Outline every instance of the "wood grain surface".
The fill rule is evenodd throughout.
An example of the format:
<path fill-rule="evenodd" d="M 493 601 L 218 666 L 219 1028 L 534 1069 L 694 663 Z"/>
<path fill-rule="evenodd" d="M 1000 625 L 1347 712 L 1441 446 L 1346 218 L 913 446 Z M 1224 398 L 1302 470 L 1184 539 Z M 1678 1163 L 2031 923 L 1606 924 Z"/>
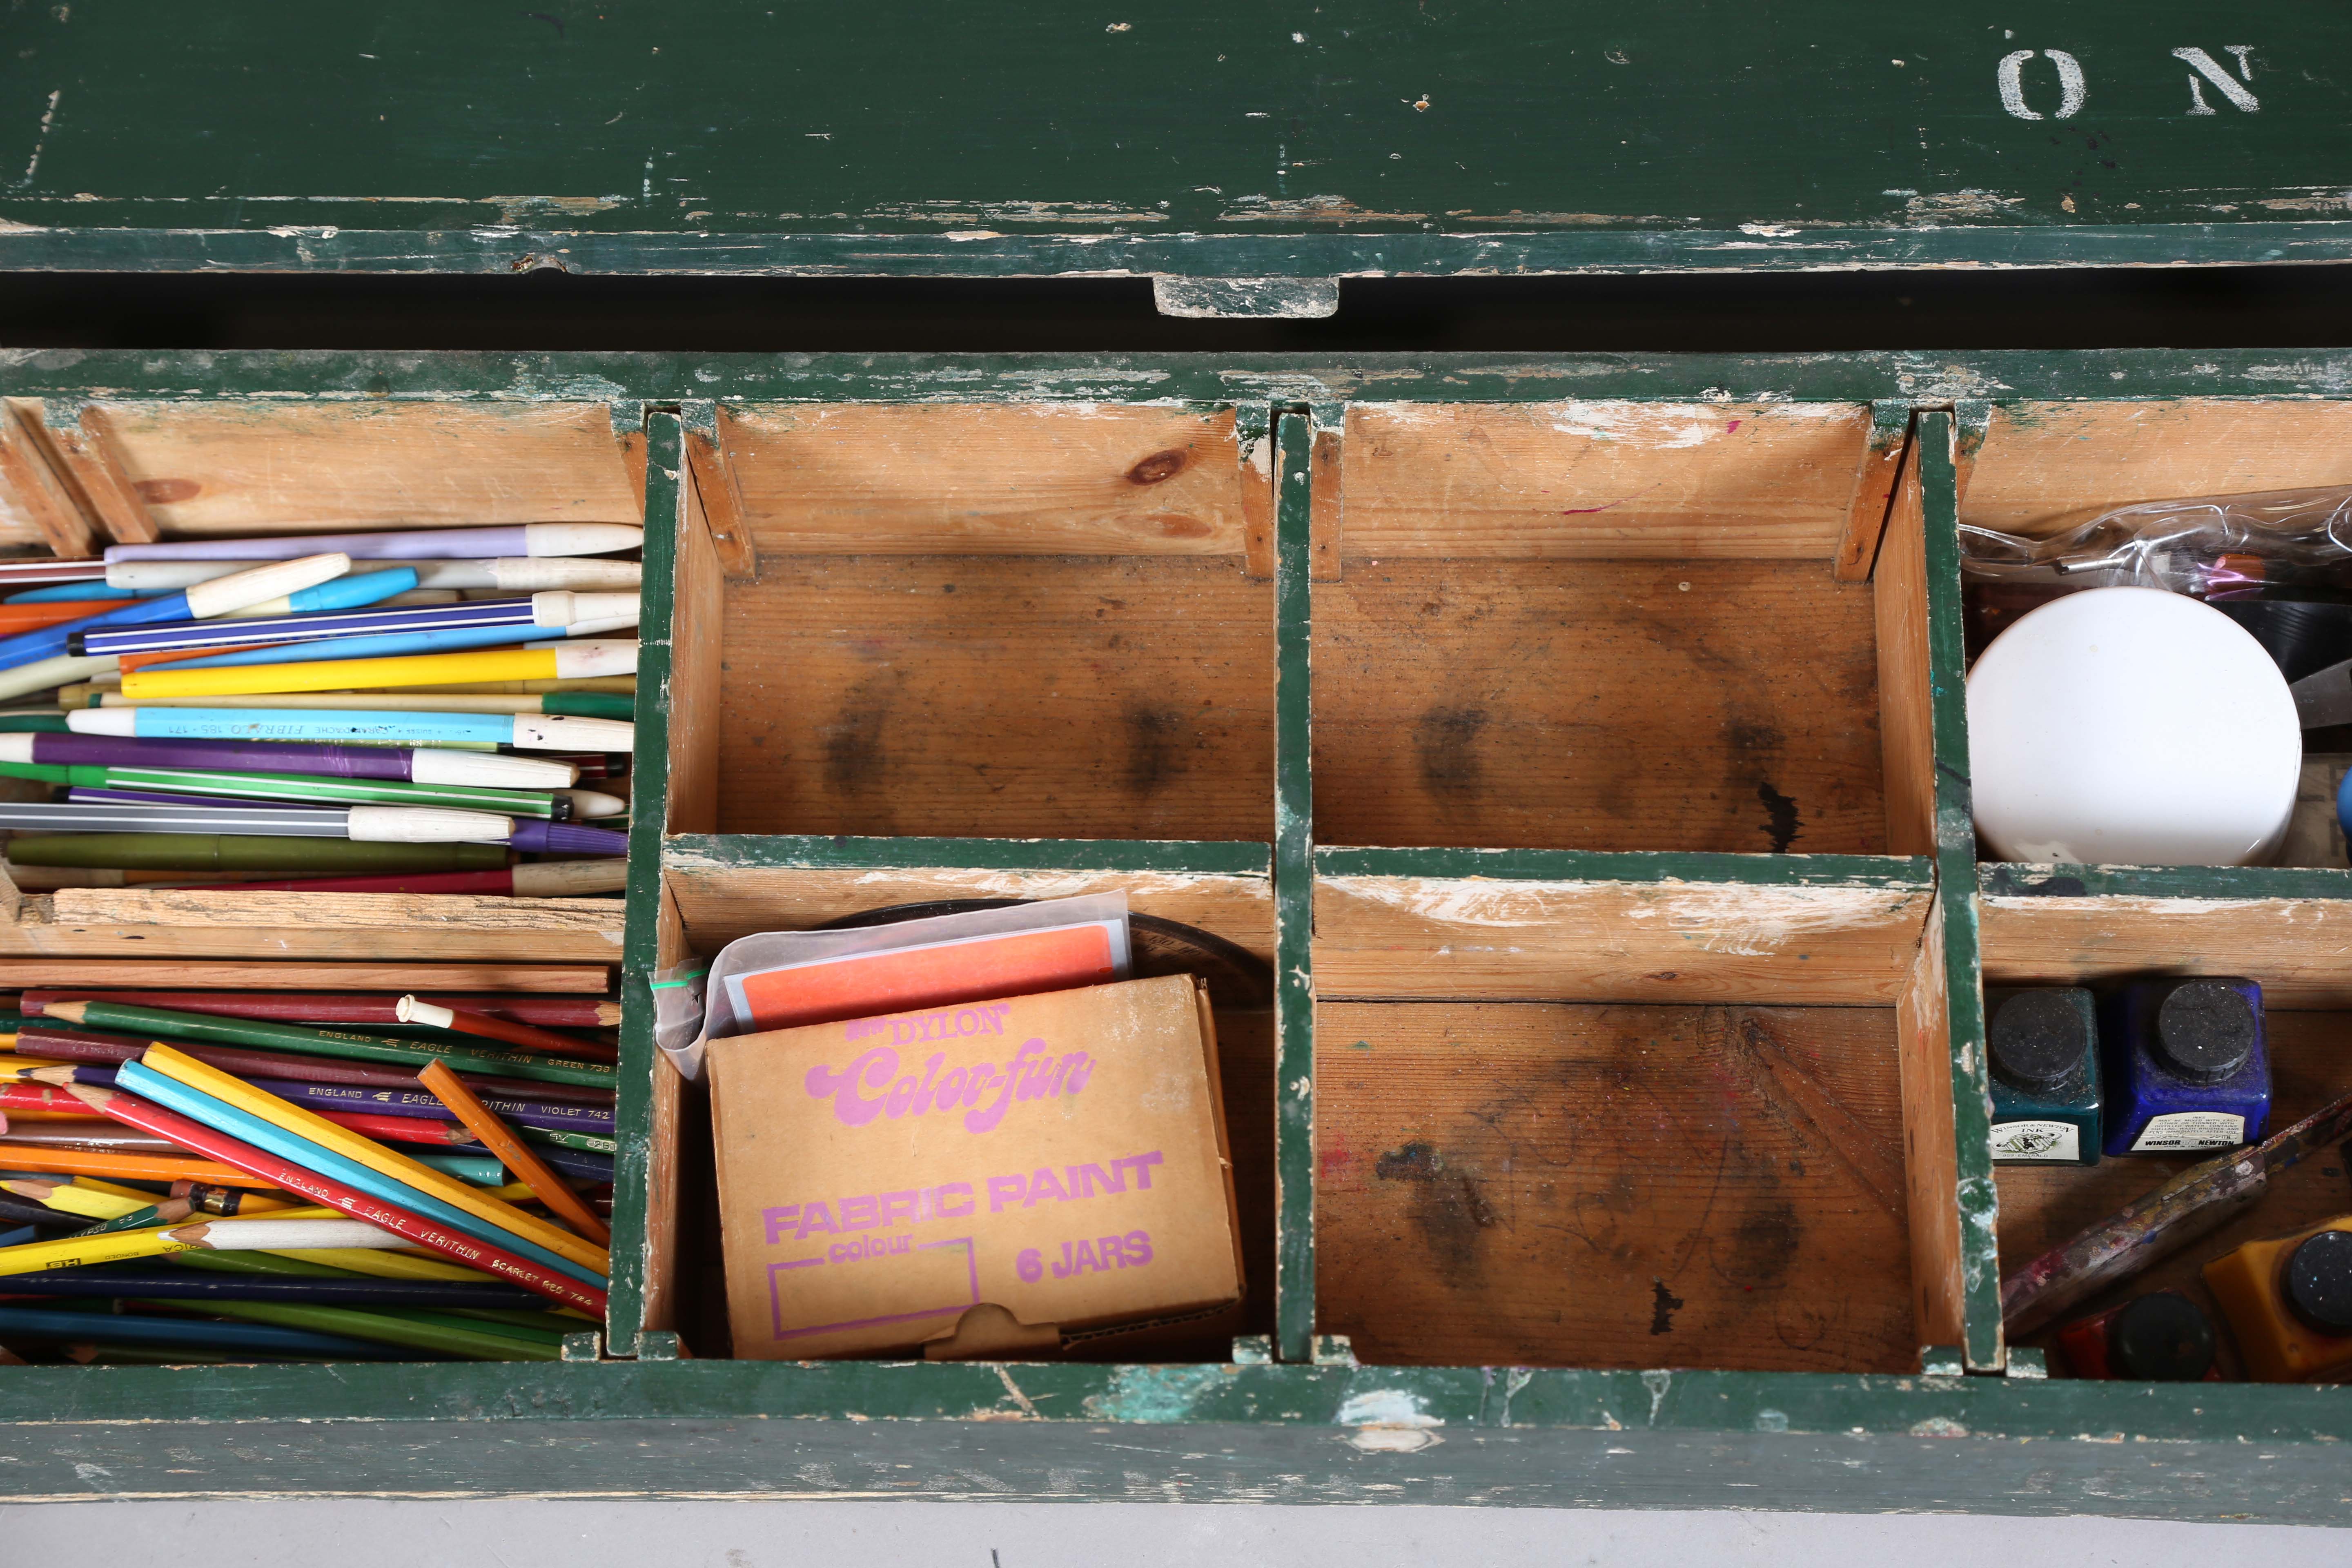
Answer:
<path fill-rule="evenodd" d="M 1272 586 L 1247 579 L 1241 559 L 769 556 L 764 549 L 759 583 L 730 584 L 725 600 L 718 826 L 727 833 L 1268 840 L 1272 835 Z"/>
<path fill-rule="evenodd" d="M 1916 1368 L 1892 1010 L 1326 1002 L 1318 1009 L 1317 1059 L 1318 1303 L 1322 1329 L 1351 1335 L 1359 1357 L 1378 1363 L 1895 1372 Z"/>
<path fill-rule="evenodd" d="M 1316 584 L 1316 840 L 1346 845 L 1882 853 L 1886 848 L 1872 587 L 1832 581 L 1824 561 L 1353 562 L 1343 583 Z"/>

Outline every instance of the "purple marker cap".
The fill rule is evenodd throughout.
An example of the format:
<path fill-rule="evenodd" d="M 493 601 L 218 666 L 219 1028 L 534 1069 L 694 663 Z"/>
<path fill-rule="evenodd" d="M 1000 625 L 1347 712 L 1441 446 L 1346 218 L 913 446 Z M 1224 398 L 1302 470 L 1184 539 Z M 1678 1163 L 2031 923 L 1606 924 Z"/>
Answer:
<path fill-rule="evenodd" d="M 627 853 L 627 835 L 624 832 L 557 822 L 519 821 L 508 842 L 512 848 L 527 852 L 624 858 Z"/>

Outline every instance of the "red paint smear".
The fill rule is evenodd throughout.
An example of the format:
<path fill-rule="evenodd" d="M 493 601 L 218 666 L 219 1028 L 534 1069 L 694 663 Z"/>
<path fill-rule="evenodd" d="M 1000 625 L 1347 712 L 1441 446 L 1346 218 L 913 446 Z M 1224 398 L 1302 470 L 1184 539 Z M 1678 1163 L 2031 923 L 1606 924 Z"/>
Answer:
<path fill-rule="evenodd" d="M 1737 419 L 1733 419 L 1727 425 L 1727 434 L 1736 432 L 1743 421 Z"/>

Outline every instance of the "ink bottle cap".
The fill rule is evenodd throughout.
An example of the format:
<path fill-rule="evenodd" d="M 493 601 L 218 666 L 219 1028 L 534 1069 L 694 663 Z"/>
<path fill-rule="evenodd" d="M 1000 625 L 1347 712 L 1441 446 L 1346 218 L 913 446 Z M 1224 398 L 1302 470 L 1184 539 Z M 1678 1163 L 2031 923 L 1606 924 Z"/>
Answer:
<path fill-rule="evenodd" d="M 1995 1012 L 1989 1029 L 1988 1048 L 1990 1064 L 1998 1076 L 2023 1090 L 2049 1092 L 2059 1089 L 2077 1070 L 2089 1046 L 2083 1013 L 2063 990 L 2024 990 L 2007 997 Z"/>
<path fill-rule="evenodd" d="M 2352 1231 L 2330 1229 L 2308 1237 L 2289 1255 L 2281 1275 L 2282 1294 L 2295 1317 L 2310 1327 L 2330 1335 L 2352 1335 Z"/>
<path fill-rule="evenodd" d="M 2216 1338 L 2205 1312 L 2186 1296 L 2166 1290 L 2139 1297 L 2119 1310 L 2108 1325 L 2108 1352 L 2115 1373 L 2126 1378 L 2148 1381 L 2195 1381 L 2204 1378 L 2213 1363 Z"/>
<path fill-rule="evenodd" d="M 2194 1083 L 2208 1084 L 2224 1081 L 2244 1065 L 2253 1049 L 2257 1022 L 2252 1005 L 2241 993 L 2220 980 L 2189 980 L 2172 989 L 2158 1007 L 2153 1032 L 2154 1053 L 2168 1069 Z"/>

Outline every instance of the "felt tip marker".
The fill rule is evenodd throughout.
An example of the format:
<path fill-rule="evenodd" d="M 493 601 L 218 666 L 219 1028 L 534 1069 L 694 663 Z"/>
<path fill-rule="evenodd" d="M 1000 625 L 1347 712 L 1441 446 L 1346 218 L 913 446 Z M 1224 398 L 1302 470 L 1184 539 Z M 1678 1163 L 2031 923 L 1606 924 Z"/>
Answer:
<path fill-rule="evenodd" d="M 0 670 L 69 655 L 68 641 L 75 634 L 109 626 L 205 619 L 311 587 L 346 574 L 351 560 L 339 552 L 284 560 L 101 614 L 80 621 L 66 623 L 0 640 Z"/>
<path fill-rule="evenodd" d="M 224 806 L 184 808 L 156 805 L 51 805 L 0 803 L 0 826 L 29 833 L 230 834 L 243 836 L 318 837 L 368 843 L 418 844 L 502 842 L 514 831 L 511 818 L 481 812 L 437 808 L 354 806 L 346 810 Z"/>
<path fill-rule="evenodd" d="M 84 655 L 124 655 L 200 650 L 264 644 L 290 645 L 206 658 L 204 666 L 230 662 L 284 662 L 304 658 L 366 657 L 405 651 L 442 651 L 438 648 L 388 646 L 395 636 L 510 628 L 507 640 L 523 641 L 538 628 L 551 630 L 624 617 L 633 625 L 641 606 L 636 594 L 581 594 L 554 590 L 525 597 L 268 617 L 97 631 L 80 634 L 66 651 Z M 394 575 L 375 573 L 357 579 L 363 586 L 371 577 Z M 352 646 L 362 642 L 387 645 L 364 648 Z M 302 609 L 332 607 L 299 605 Z M 342 588 L 349 579 L 329 586 Z"/>
<path fill-rule="evenodd" d="M 128 698 L 256 694 L 348 689 L 375 686 L 405 687 L 465 684 L 486 681 L 554 679 L 635 675 L 638 649 L 635 643 L 587 641 L 556 647 L 196 670 L 143 669 L 123 677 L 122 693 Z"/>
<path fill-rule="evenodd" d="M 116 708 L 78 709 L 29 728 L 88 734 L 159 739 L 209 739 L 259 742 L 315 742 L 429 746 L 496 743 L 522 751 L 576 752 L 627 752 L 635 749 L 633 722 L 550 714 L 446 712 L 320 709 L 308 710 L 227 708 Z"/>
<path fill-rule="evenodd" d="M 415 588 L 415 574 L 408 568 L 393 572 L 379 572 L 362 576 L 353 574 L 312 587 L 228 612 L 220 621 L 257 621 L 308 613 L 344 610 L 396 600 Z M 167 630 L 182 634 L 216 628 L 183 623 L 163 626 L 142 628 L 142 635 L 161 635 Z M 84 648 L 69 650 L 81 653 L 142 651 L 110 647 Z M 248 637 L 255 628 L 239 627 Z"/>
<path fill-rule="evenodd" d="M 413 569 L 420 589 L 486 591 L 511 594 L 552 590 L 636 592 L 642 582 L 642 567 L 636 562 L 576 557 L 506 557 L 488 560 L 420 561 L 397 569 L 389 563 L 354 559 L 353 574 Z M 116 590 L 165 592 L 223 576 L 239 569 L 238 563 L 221 561 L 121 562 L 103 567 L 107 585 Z"/>
<path fill-rule="evenodd" d="M 297 662 L 423 656 L 491 647 L 541 646 L 535 640 L 557 632 L 564 638 L 601 637 L 638 624 L 635 611 L 625 616 L 583 621 L 564 628 L 547 627 L 508 617 L 478 617 L 479 623 L 257 647 L 240 644 L 225 650 L 190 658 L 175 653 L 146 656 L 141 663 L 167 660 L 174 670 L 233 668 Z"/>
<path fill-rule="evenodd" d="M 145 561 L 276 561 L 323 551 L 340 552 L 356 560 L 464 560 L 498 557 L 565 557 L 608 554 L 641 548 L 644 530 L 635 526 L 604 523 L 533 523 L 501 527 L 368 532 L 319 536 L 192 541 L 110 546 L 106 563 Z"/>
<path fill-rule="evenodd" d="M 530 790 L 567 788 L 577 781 L 578 768 L 547 759 L 433 749 L 356 747 L 322 743 L 152 739 L 95 734 L 0 733 L 0 762 L 110 768 L 152 768 L 309 774 L 438 784 Z"/>

